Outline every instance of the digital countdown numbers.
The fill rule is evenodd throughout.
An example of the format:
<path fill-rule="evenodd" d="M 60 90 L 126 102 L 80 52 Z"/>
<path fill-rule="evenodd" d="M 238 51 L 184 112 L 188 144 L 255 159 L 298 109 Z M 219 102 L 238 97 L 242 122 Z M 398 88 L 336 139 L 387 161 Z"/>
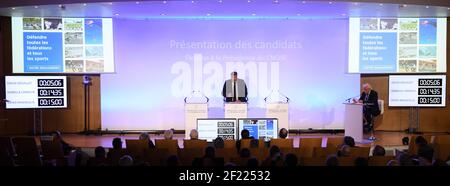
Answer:
<path fill-rule="evenodd" d="M 64 76 L 6 76 L 5 79 L 6 101 L 7 99 L 6 108 L 10 109 L 23 108 L 67 108 L 67 78 Z"/>
<path fill-rule="evenodd" d="M 445 107 L 446 75 L 423 75 L 419 76 L 415 75 L 406 75 L 404 76 L 389 76 L 389 106 L 399 106 L 422 107 Z"/>

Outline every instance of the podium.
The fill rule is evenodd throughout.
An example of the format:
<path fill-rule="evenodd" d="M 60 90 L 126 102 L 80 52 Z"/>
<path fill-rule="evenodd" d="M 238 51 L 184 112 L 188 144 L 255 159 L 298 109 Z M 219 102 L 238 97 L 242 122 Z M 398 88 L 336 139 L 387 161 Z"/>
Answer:
<path fill-rule="evenodd" d="M 200 118 L 208 118 L 208 106 L 209 98 L 205 96 L 198 91 L 193 91 L 191 96 L 184 99 L 185 105 L 184 103 L 185 127 L 185 139 L 189 139 L 190 137 L 189 135 L 191 130 L 197 128 L 197 119 Z"/>
<path fill-rule="evenodd" d="M 289 130 L 289 104 L 287 103 L 267 103 L 266 106 L 266 117 L 269 118 L 277 118 L 278 120 L 278 129 L 284 128 L 288 130 Z"/>
<path fill-rule="evenodd" d="M 356 142 L 362 143 L 363 141 L 363 104 L 361 103 L 344 103 L 345 107 L 344 125 L 345 135 L 345 136 L 349 136 L 353 137 Z"/>
<path fill-rule="evenodd" d="M 226 102 L 224 106 L 225 113 L 224 116 L 226 118 L 247 118 L 248 114 L 248 104 L 244 102 Z"/>

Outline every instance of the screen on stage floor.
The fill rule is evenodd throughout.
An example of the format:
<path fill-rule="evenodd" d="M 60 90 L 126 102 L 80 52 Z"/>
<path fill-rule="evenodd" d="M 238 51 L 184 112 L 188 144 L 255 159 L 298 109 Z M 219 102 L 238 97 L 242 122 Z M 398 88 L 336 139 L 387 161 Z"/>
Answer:
<path fill-rule="evenodd" d="M 67 108 L 67 83 L 66 76 L 5 76 L 5 85 L 6 107 L 7 109 L 30 108 Z"/>
<path fill-rule="evenodd" d="M 289 125 L 291 129 L 342 129 L 344 125 L 344 101 L 349 97 L 360 93 L 360 74 L 347 74 L 348 50 L 348 19 L 298 19 L 294 20 L 276 19 L 205 19 L 183 19 L 170 18 L 145 20 L 131 19 L 114 19 L 114 42 L 116 74 L 101 74 L 101 110 L 102 130 L 164 130 L 172 128 L 182 131 L 185 127 L 184 97 L 191 97 L 193 91 L 200 91 L 199 95 L 203 95 L 209 98 L 208 107 L 208 118 L 225 118 L 222 91 L 225 80 L 230 79 L 231 72 L 238 71 L 238 78 L 245 80 L 248 92 L 248 118 L 266 117 L 266 104 L 264 100 L 272 91 L 281 93 L 290 98 L 289 107 Z"/>
<path fill-rule="evenodd" d="M 446 72 L 446 66 L 447 18 L 350 18 L 349 27 L 349 58 L 348 71 L 351 73 L 439 73 Z"/>
<path fill-rule="evenodd" d="M 113 27 L 111 18 L 62 18 L 40 17 L 12 17 L 12 41 L 13 63 L 13 73 L 110 73 L 114 72 L 113 35 Z"/>
<path fill-rule="evenodd" d="M 396 75 L 390 75 L 389 78 L 389 106 L 402 107 L 446 107 L 446 75 L 402 75 L 404 76 Z"/>
<path fill-rule="evenodd" d="M 209 142 L 211 142 L 218 137 L 219 137 L 225 140 L 236 140 L 237 138 L 237 128 L 236 119 L 197 119 L 197 124 L 198 138 L 201 139 L 206 140 Z"/>
<path fill-rule="evenodd" d="M 274 118 L 243 118 L 238 120 L 239 130 L 239 139 L 242 139 L 241 132 L 242 130 L 247 129 L 249 132 L 251 137 L 255 139 L 259 139 L 261 138 L 265 140 L 266 141 L 270 141 L 270 139 L 273 139 L 278 137 L 278 120 Z"/>

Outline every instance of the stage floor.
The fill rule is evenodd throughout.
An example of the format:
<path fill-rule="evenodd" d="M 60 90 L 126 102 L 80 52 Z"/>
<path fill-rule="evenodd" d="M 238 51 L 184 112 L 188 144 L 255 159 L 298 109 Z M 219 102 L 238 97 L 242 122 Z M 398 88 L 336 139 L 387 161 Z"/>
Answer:
<path fill-rule="evenodd" d="M 98 146 L 108 147 L 108 148 L 112 147 L 112 142 L 113 138 L 118 137 L 122 138 L 123 142 L 126 139 L 137 139 L 139 135 L 137 134 L 129 134 L 121 135 L 115 134 L 93 135 L 66 134 L 65 134 L 63 137 L 65 141 L 72 145 L 76 147 L 87 148 L 94 148 Z M 381 145 L 385 147 L 398 147 L 403 146 L 402 141 L 402 137 L 410 137 L 411 135 L 404 132 L 390 132 L 378 131 L 374 134 L 377 139 L 375 142 L 357 143 L 357 145 L 362 146 L 368 146 Z M 344 135 L 343 133 L 333 134 L 329 134 L 316 133 L 312 134 L 304 134 L 296 135 L 291 133 L 289 137 L 294 139 L 294 147 L 298 147 L 300 137 L 301 138 L 322 137 L 324 138 L 322 146 L 325 146 L 327 138 L 330 138 Z M 183 144 L 184 134 L 175 134 L 173 139 L 177 139 L 180 147 L 182 148 Z M 151 139 L 163 139 L 163 135 L 155 135 L 151 134 Z M 425 135 L 433 135 L 438 133 L 426 133 Z M 365 136 L 366 140 L 369 136 Z M 125 145 L 125 141 L 123 144 Z"/>

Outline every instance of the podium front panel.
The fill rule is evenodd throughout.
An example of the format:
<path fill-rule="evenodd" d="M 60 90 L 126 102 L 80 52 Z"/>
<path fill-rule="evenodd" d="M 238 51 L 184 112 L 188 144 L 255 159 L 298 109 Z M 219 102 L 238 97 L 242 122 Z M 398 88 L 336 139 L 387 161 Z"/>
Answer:
<path fill-rule="evenodd" d="M 345 136 L 349 136 L 353 137 L 356 142 L 363 142 L 363 105 L 361 104 L 356 104 L 346 103 L 345 106 L 344 126 L 345 132 Z"/>
<path fill-rule="evenodd" d="M 224 107 L 225 111 L 224 117 L 227 118 L 247 118 L 248 114 L 248 105 L 245 103 L 226 103 Z"/>
<path fill-rule="evenodd" d="M 197 127 L 197 119 L 200 118 L 207 118 L 208 116 L 208 104 L 206 103 L 186 103 L 185 106 L 185 138 L 188 139 L 189 139 L 189 134 L 192 129 L 196 129 Z"/>
<path fill-rule="evenodd" d="M 289 130 L 289 104 L 287 103 L 269 103 L 267 104 L 266 105 L 266 117 L 269 118 L 277 118 L 278 120 L 278 129 L 285 128 Z"/>

